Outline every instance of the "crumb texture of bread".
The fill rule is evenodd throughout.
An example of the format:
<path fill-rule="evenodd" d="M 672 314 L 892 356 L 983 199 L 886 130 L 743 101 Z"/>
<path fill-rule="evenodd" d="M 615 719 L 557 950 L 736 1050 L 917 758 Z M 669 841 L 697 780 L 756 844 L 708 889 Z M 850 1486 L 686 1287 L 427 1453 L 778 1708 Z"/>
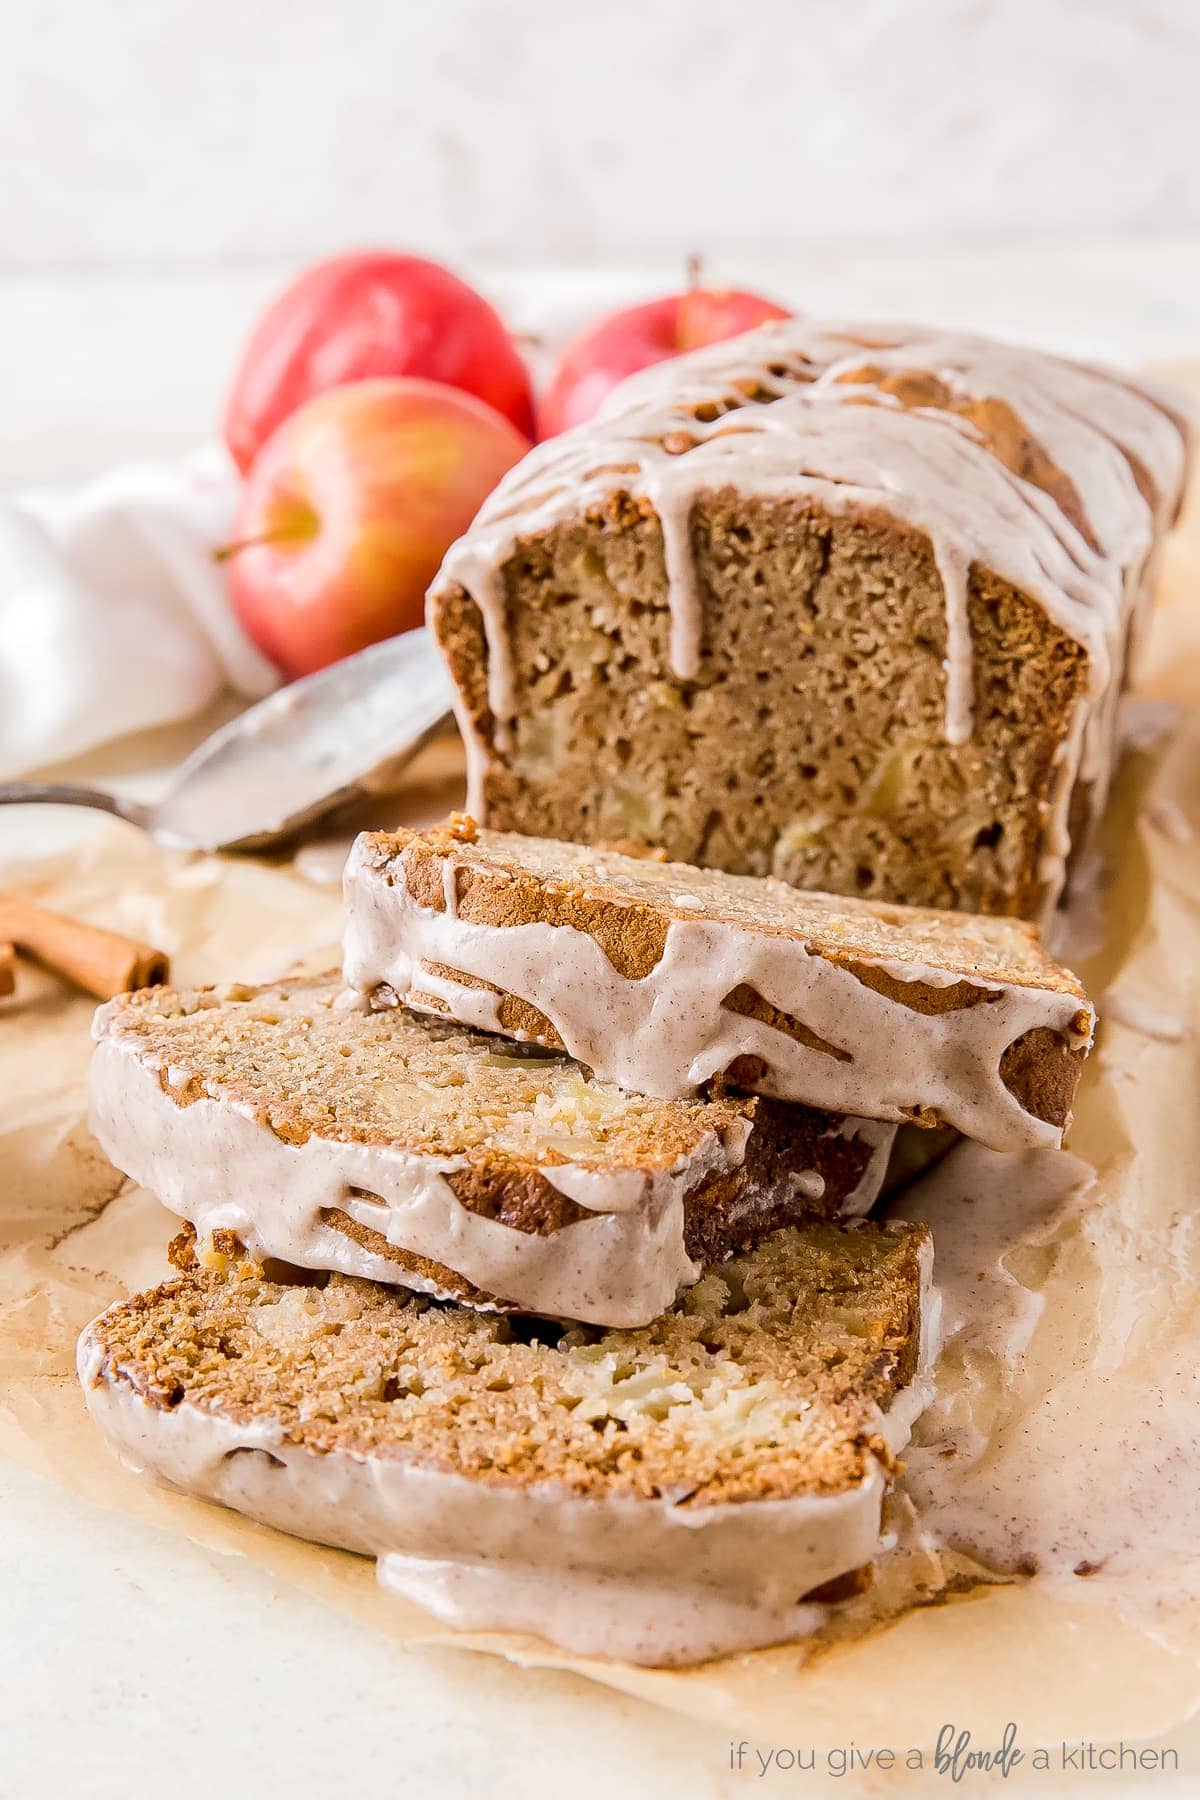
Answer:
<path fill-rule="evenodd" d="M 104 1009 L 98 1033 L 123 1039 L 159 1069 L 163 1086 L 181 1107 L 204 1096 L 224 1098 L 247 1108 L 286 1143 L 301 1144 L 314 1134 L 367 1143 L 397 1143 L 438 1156 L 479 1156 L 518 1168 L 569 1163 L 600 1167 L 624 1162 L 665 1167 L 696 1149 L 709 1133 L 732 1129 L 749 1116 L 746 1102 L 735 1097 L 689 1101 L 673 1107 L 597 1080 L 567 1056 L 529 1044 L 505 1043 L 450 1022 L 434 1021 L 400 1009 L 372 1013 L 344 1004 L 341 980 L 327 974 L 255 988 L 235 984 L 190 990 L 152 989 L 121 997 Z"/>
<path fill-rule="evenodd" d="M 89 1087 L 92 1131 L 114 1163 L 207 1238 L 228 1228 L 256 1257 L 407 1286 L 482 1307 L 514 1308 L 613 1325 L 643 1325 L 699 1277 L 704 1267 L 803 1217 L 856 1217 L 867 1211 L 884 1183 L 896 1128 L 890 1124 L 733 1093 L 671 1100 L 627 1092 L 559 1052 L 514 1043 L 395 1007 L 372 1013 L 333 977 L 311 977 L 258 989 L 150 990 L 109 1003 L 98 1016 Z"/>
<path fill-rule="evenodd" d="M 1048 954 L 1035 927 L 1019 919 L 942 911 L 797 888 L 776 879 L 749 878 L 613 848 L 482 829 L 468 815 L 456 814 L 444 825 L 364 834 L 359 840 L 361 859 L 387 875 L 391 864 L 402 860 L 405 884 L 424 904 L 444 908 L 451 890 L 456 911 L 473 920 L 473 888 L 487 885 L 492 923 L 525 923 L 535 902 L 553 922 L 575 923 L 597 935 L 609 928 L 609 959 L 632 979 L 648 973 L 660 956 L 666 919 L 700 917 L 768 933 L 802 938 L 814 953 L 840 961 L 895 962 L 993 983 L 1018 982 L 1084 996 L 1078 979 Z"/>
<path fill-rule="evenodd" d="M 454 678 L 472 765 L 471 810 L 488 826 L 573 840 L 663 845 L 670 858 L 846 894 L 967 911 L 1037 917 L 1051 909 L 1107 788 L 1131 624 L 1148 599 L 1147 572 L 1182 495 L 1187 439 L 1177 402 L 1155 386 L 967 336 L 789 320 L 679 359 L 621 385 L 600 419 L 538 447 L 502 482 L 433 584 L 429 618 Z"/>
<path fill-rule="evenodd" d="M 511 1316 L 486 1315 L 336 1275 L 319 1285 L 283 1285 L 241 1265 L 222 1273 L 198 1270 L 112 1308 L 91 1327 L 90 1383 L 125 1385 L 154 1409 L 194 1408 L 243 1424 L 269 1420 L 290 1443 L 319 1454 L 342 1450 L 356 1457 L 405 1458 L 501 1487 L 554 1483 L 581 1498 L 669 1499 L 689 1507 L 840 1492 L 862 1480 L 871 1459 L 889 1461 L 879 1421 L 918 1372 L 927 1234 L 921 1226 L 829 1226 L 815 1223 L 777 1233 L 754 1251 L 712 1270 L 662 1317 L 638 1331 L 607 1331 Z"/>

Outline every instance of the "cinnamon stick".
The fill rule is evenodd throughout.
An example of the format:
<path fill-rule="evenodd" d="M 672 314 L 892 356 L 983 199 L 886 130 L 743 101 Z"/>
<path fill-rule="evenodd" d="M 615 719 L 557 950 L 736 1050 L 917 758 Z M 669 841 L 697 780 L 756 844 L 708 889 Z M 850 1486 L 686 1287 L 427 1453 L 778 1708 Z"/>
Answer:
<path fill-rule="evenodd" d="M 0 894 L 0 942 L 11 942 L 18 950 L 51 968 L 102 1000 L 140 987 L 159 985 L 168 978 L 169 967 L 166 953 L 125 936 L 42 908 L 14 894 Z"/>

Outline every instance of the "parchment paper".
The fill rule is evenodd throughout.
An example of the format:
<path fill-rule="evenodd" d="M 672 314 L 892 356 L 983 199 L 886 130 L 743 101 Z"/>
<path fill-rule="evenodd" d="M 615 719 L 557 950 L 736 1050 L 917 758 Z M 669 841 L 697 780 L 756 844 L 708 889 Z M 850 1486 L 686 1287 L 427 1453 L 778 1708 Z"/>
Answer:
<path fill-rule="evenodd" d="M 884 1565 L 876 1590 L 819 1640 L 674 1673 L 578 1660 L 528 1637 L 455 1637 L 418 1609 L 377 1590 L 370 1561 L 306 1545 L 208 1505 L 146 1487 L 113 1462 L 87 1417 L 72 1369 L 76 1333 L 106 1303 L 166 1275 L 165 1244 L 175 1224 L 150 1196 L 125 1184 L 90 1141 L 84 1115 L 91 1001 L 24 967 L 17 996 L 0 1007 L 0 1451 L 95 1501 L 218 1549 L 255 1558 L 282 1578 L 405 1642 L 438 1641 L 577 1672 L 769 1745 L 929 1747 L 947 1721 L 968 1725 L 976 1742 L 995 1744 L 1013 1720 L 1022 1744 L 1157 1739 L 1191 1747 L 1198 1772 L 1200 1739 L 1182 1726 L 1200 1706 L 1200 1581 L 1189 1544 L 1168 1610 L 1130 1606 L 1121 1588 L 1089 1583 L 1079 1597 L 1035 1578 L 948 1592 L 967 1562 L 908 1549 Z M 1144 1267 L 1136 1284 L 1126 1279 L 1161 1230 L 1187 1224 L 1200 1196 L 1200 591 L 1200 509 L 1194 507 L 1169 556 L 1141 687 L 1154 700 L 1184 703 L 1140 719 L 1140 744 L 1125 757 L 1103 836 L 1102 927 L 1077 963 L 1093 995 L 1122 997 L 1086 1075 L 1070 1147 L 1097 1170 L 1088 1208 L 1065 1223 L 1034 1272 L 1022 1265 L 1020 1280 L 1044 1292 L 1046 1305 L 1012 1394 L 993 1403 L 1022 1409 L 1002 1455 L 1029 1455 L 1028 1419 L 1048 1392 L 1055 1365 L 1082 1333 L 1113 1394 L 1187 1406 L 1200 1360 L 1200 1231 L 1172 1270 Z M 97 833 L 77 854 L 22 871 L 6 885 L 167 948 L 176 981 L 267 979 L 296 963 L 334 960 L 341 894 L 287 866 L 168 854 L 116 824 Z M 455 800 L 456 765 L 443 745 L 404 795 L 380 803 L 373 823 L 438 815 Z M 1094 1507 L 1092 1449 L 1079 1442 L 1074 1508 Z M 1143 1467 L 1137 1502 L 1154 1513 L 1154 1469 Z M 1130 1447 L 1140 1467 L 1162 1447 L 1151 1437 Z M 1168 1022 L 1167 1031 L 1135 1029 L 1129 1016 Z M 320 874 L 320 859 L 309 853 L 298 867 Z"/>

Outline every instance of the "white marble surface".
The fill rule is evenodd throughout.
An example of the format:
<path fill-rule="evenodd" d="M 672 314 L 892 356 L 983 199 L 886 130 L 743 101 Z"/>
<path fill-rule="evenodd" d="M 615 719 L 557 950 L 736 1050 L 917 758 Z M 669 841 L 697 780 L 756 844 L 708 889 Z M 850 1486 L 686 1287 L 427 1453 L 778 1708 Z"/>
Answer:
<path fill-rule="evenodd" d="M 419 239 L 436 252 L 464 245 L 481 254 L 594 259 L 714 246 L 739 253 L 783 243 L 954 241 L 958 237 L 1200 230 L 1200 174 L 1194 104 L 1200 16 L 1191 0 L 739 0 L 620 0 L 564 5 L 561 0 L 339 0 L 266 0 L 242 7 L 202 0 L 61 0 L 9 7 L 0 74 L 0 164 L 7 170 L 0 268 L 181 266 L 311 255 L 330 243 Z"/>
<path fill-rule="evenodd" d="M 23 1470 L 0 1465 L 5 1629 L 0 1634 L 0 1793 L 15 1800 L 140 1800 L 161 1792 L 176 1800 L 382 1796 L 487 1796 L 487 1800 L 531 1800 L 545 1793 L 580 1800 L 614 1800 L 614 1795 L 721 1793 L 730 1733 L 709 1730 L 568 1675 L 523 1672 L 493 1658 L 441 1650 L 408 1650 L 281 1586 L 257 1567 L 97 1511 Z"/>
<path fill-rule="evenodd" d="M 329 1792 L 517 1796 L 685 1794 L 693 1800 L 732 1792 L 726 1731 L 684 1722 L 568 1678 L 536 1675 L 468 1654 L 406 1652 L 279 1586 L 248 1564 L 218 1557 L 90 1508 L 17 1469 L 0 1465 L 0 1692 L 0 1793 L 28 1800 L 110 1800 L 166 1790 L 179 1799 L 285 1791 L 299 1800 Z M 187 447 L 209 431 L 232 352 L 277 272 L 259 277 L 0 279 L 1 483 L 69 475 L 124 457 Z M 938 317 L 1133 361 L 1175 357 L 1195 347 L 1200 242 L 1152 246 L 1095 245 L 1090 250 L 867 255 L 851 250 L 798 260 L 750 259 L 724 270 L 818 308 Z M 523 318 L 577 316 L 583 298 L 652 290 L 665 274 L 662 265 L 595 278 L 493 272 L 494 286 Z M 89 772 L 145 787 L 186 744 L 178 733 L 104 753 Z M 0 819 L 0 859 L 58 845 L 83 821 L 50 811 Z"/>

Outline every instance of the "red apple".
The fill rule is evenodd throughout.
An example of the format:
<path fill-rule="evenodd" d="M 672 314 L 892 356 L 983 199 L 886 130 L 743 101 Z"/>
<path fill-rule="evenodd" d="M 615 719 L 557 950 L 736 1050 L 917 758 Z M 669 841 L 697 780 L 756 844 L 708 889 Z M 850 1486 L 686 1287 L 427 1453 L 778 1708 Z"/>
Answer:
<path fill-rule="evenodd" d="M 593 416 L 614 386 L 627 376 L 643 368 L 707 344 L 733 337 L 769 320 L 789 317 L 788 311 L 761 296 L 737 290 L 720 291 L 695 288 L 611 314 L 584 331 L 565 348 L 539 406 L 539 434 L 546 438 Z"/>
<path fill-rule="evenodd" d="M 247 478 L 233 542 L 225 551 L 234 610 L 252 639 L 285 676 L 300 676 L 422 622 L 425 593 L 448 547 L 469 523 L 485 497 L 530 445 L 508 420 L 482 402 L 450 387 L 416 379 L 381 379 L 342 386 L 308 401 L 269 438 Z"/>
<path fill-rule="evenodd" d="M 241 472 L 248 471 L 262 445 L 281 422 L 310 397 L 346 383 L 376 377 L 414 376 L 456 387 L 485 401 L 505 416 L 526 436 L 533 435 L 534 417 L 529 376 L 518 350 L 497 313 L 478 293 L 446 269 L 413 255 L 362 253 L 336 257 L 312 266 L 279 295 L 258 323 L 243 354 L 226 407 L 223 436 Z"/>

